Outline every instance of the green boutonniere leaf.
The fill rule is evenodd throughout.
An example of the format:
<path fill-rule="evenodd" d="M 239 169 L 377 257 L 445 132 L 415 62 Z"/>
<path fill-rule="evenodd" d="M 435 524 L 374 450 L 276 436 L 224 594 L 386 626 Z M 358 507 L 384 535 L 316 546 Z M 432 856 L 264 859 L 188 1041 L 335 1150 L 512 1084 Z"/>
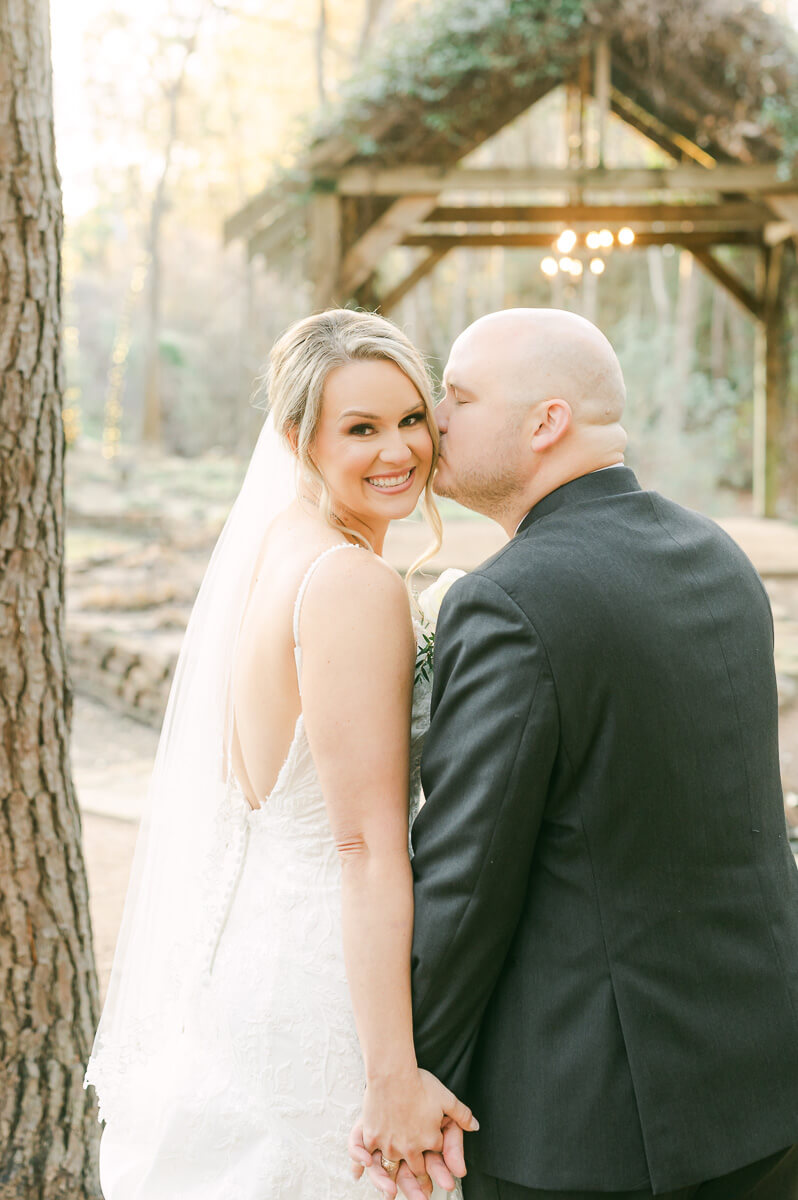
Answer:
<path fill-rule="evenodd" d="M 415 682 L 418 683 L 422 680 L 429 682 L 432 674 L 434 654 L 434 630 L 425 631 L 418 649 L 415 666 Z"/>

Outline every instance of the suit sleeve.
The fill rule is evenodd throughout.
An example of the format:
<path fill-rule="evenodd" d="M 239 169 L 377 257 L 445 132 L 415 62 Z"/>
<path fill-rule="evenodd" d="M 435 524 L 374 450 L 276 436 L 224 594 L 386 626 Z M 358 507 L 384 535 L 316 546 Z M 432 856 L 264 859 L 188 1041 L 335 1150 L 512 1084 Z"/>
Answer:
<path fill-rule="evenodd" d="M 521 913 L 534 850 L 558 742 L 559 722 L 555 691 L 544 648 L 526 615 L 497 583 L 482 575 L 469 575 L 456 583 L 445 598 L 437 626 L 431 723 L 422 760 L 422 780 L 426 801 L 413 826 L 415 916 L 412 959 L 414 1028 L 417 1060 L 462 1097 L 483 1013 L 501 971 Z"/>

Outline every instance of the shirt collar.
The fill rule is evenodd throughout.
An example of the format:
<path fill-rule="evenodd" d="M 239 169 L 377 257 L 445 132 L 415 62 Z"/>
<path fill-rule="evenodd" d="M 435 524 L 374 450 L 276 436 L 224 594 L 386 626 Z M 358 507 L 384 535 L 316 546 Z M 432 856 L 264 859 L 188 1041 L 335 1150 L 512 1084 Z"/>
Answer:
<path fill-rule="evenodd" d="M 640 486 L 633 472 L 623 463 L 616 463 L 587 473 L 567 482 L 541 498 L 522 519 L 515 531 L 513 537 L 535 520 L 555 510 L 565 503 L 613 494 L 612 489 L 616 487 L 619 493 L 640 490 Z M 620 469 L 625 474 L 611 484 L 595 478 L 605 472 Z"/>

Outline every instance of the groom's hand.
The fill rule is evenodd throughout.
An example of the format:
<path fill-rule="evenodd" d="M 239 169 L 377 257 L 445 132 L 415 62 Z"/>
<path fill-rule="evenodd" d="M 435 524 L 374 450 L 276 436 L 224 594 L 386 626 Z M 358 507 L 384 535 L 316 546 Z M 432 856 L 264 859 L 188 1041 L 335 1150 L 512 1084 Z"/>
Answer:
<path fill-rule="evenodd" d="M 414 1175 L 407 1163 L 402 1161 L 395 1180 L 381 1167 L 380 1152 L 369 1153 L 364 1144 L 362 1123 L 358 1122 L 352 1129 L 349 1139 L 349 1150 L 353 1163 L 353 1177 L 358 1180 L 366 1171 L 375 1188 L 390 1198 L 396 1196 L 397 1186 L 408 1200 L 428 1200 L 433 1182 L 446 1191 L 452 1191 L 455 1186 L 455 1177 L 462 1178 L 466 1173 L 463 1149 L 463 1129 L 447 1116 L 442 1126 L 443 1147 L 441 1153 L 429 1151 L 424 1153 L 425 1175 L 421 1177 Z"/>

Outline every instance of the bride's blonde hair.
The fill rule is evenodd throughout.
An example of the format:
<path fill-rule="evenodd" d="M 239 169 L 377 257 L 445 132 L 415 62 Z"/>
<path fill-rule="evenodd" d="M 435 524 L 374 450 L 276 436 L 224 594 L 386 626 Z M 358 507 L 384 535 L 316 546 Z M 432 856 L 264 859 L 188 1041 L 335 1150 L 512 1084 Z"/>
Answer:
<path fill-rule="evenodd" d="M 321 416 L 324 385 L 331 370 L 348 363 L 365 360 L 393 361 L 416 388 L 424 406 L 427 425 L 433 445 L 433 461 L 423 494 L 422 509 L 434 536 L 434 542 L 411 565 L 405 576 L 409 591 L 412 575 L 441 548 L 442 522 L 432 493 L 432 479 L 439 452 L 439 433 L 434 419 L 431 381 L 424 359 L 404 333 L 390 321 L 374 313 L 347 309 L 331 309 L 307 317 L 290 326 L 273 345 L 264 381 L 275 428 L 295 453 L 301 468 L 317 486 L 319 510 L 331 527 L 369 545 L 362 536 L 345 526 L 335 515 L 331 493 L 311 454 Z"/>

